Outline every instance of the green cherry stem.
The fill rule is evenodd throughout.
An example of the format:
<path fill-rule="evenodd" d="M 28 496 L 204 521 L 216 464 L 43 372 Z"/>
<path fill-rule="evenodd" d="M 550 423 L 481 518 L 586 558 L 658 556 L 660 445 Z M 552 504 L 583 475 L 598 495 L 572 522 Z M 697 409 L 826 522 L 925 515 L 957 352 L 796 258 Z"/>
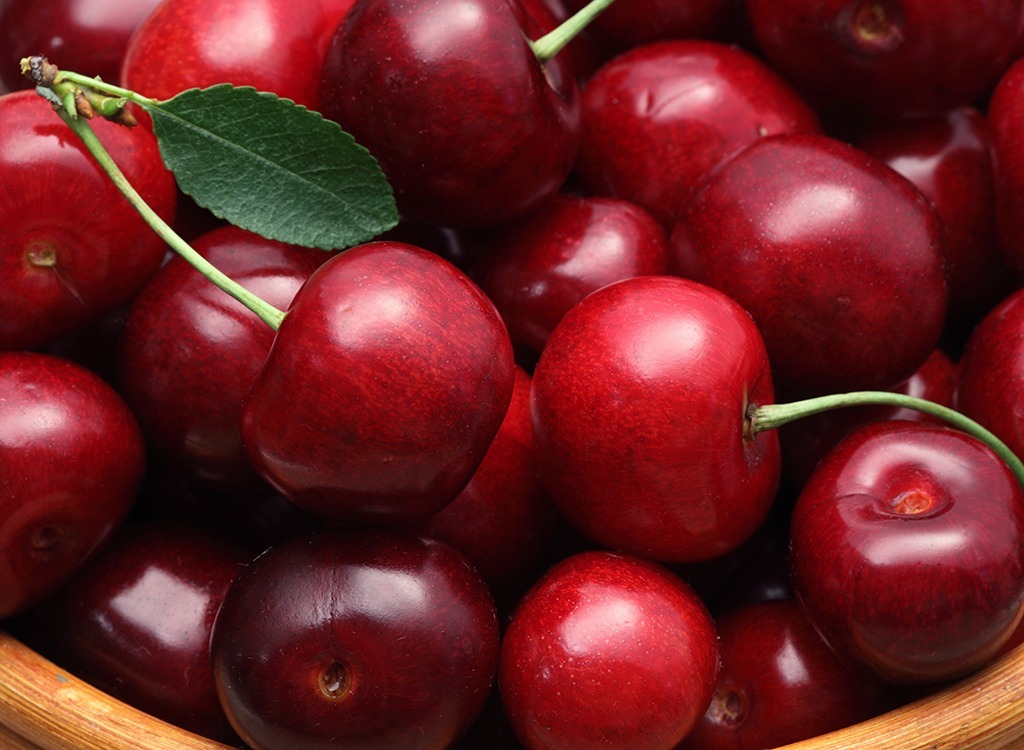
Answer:
<path fill-rule="evenodd" d="M 549 61 L 580 33 L 591 21 L 612 4 L 613 0 L 591 0 L 589 3 L 550 32 L 530 43 L 536 57 L 542 63 Z"/>
<path fill-rule="evenodd" d="M 841 407 L 864 405 L 887 405 L 913 409 L 935 417 L 976 438 L 993 450 L 1011 469 L 1020 483 L 1024 487 L 1024 462 L 1004 443 L 990 431 L 965 415 L 951 408 L 923 399 L 902 394 L 879 391 L 863 391 L 829 395 L 781 404 L 752 405 L 747 414 L 746 435 L 751 438 L 764 431 L 774 429 L 801 418 Z"/>
<path fill-rule="evenodd" d="M 143 218 L 164 241 L 212 283 L 244 305 L 273 329 L 277 331 L 286 313 L 271 305 L 242 286 L 211 264 L 174 231 L 145 201 L 129 182 L 98 138 L 86 119 L 73 116 L 62 108 L 57 108 L 57 112 L 81 140 L 100 166 Z"/>

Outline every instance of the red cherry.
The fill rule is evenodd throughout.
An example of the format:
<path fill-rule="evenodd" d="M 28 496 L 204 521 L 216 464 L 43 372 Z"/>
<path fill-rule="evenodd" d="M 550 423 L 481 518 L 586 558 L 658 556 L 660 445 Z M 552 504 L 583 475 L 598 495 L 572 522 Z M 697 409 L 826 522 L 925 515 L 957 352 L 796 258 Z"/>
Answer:
<path fill-rule="evenodd" d="M 119 389 L 133 410 L 152 446 L 189 478 L 211 488 L 223 490 L 251 489 L 262 485 L 243 448 L 239 427 L 243 402 L 270 349 L 275 333 L 251 312 L 207 281 L 182 258 L 172 258 L 140 293 L 131 306 L 119 344 Z M 285 310 L 306 278 L 329 257 L 326 253 L 276 243 L 232 226 L 205 233 L 193 243 L 194 248 L 216 267 L 272 305 Z"/>
<path fill-rule="evenodd" d="M 243 407 L 241 439 L 259 474 L 297 505 L 325 518 L 353 521 L 419 521 L 440 510 L 462 490 L 481 461 L 507 411 L 514 385 L 514 362 L 508 334 L 491 302 L 464 274 L 432 252 L 397 242 L 375 242 L 345 251 L 320 267 L 296 295 Z"/>
<path fill-rule="evenodd" d="M 579 747 L 634 748 L 673 748 L 700 718 L 711 698 L 718 666 L 718 649 L 714 625 L 703 603 L 685 582 L 658 565 L 632 557 L 603 552 L 587 552 L 565 559 L 544 575 L 517 605 L 502 642 L 499 665 L 499 687 L 508 718 L 520 740 L 532 750 Z"/>
<path fill-rule="evenodd" d="M 424 524 L 422 534 L 445 542 L 462 552 L 477 568 L 496 596 L 519 596 L 533 579 L 555 531 L 557 512 L 545 493 L 537 475 L 536 459 L 529 405 L 531 378 L 524 370 L 517 368 L 512 399 L 507 413 L 482 462 L 466 486 L 454 500 Z"/>
<path fill-rule="evenodd" d="M 778 487 L 780 468 L 778 437 L 770 431 L 748 439 L 743 432 L 748 405 L 773 402 L 772 380 L 763 343 L 749 315 L 732 300 L 711 288 L 681 278 L 650 276 L 623 280 L 592 293 L 566 314 L 553 332 L 534 372 L 531 406 L 542 482 L 564 516 L 586 536 L 605 546 L 667 562 L 691 562 L 717 557 L 737 547 L 757 529 L 768 513 Z"/>
<path fill-rule="evenodd" d="M 121 75 L 125 87 L 151 98 L 167 99 L 186 89 L 224 83 L 251 86 L 294 101 L 315 110 L 320 110 L 319 75 L 328 40 L 344 12 L 337 4 L 319 0 L 167 0 L 147 17 L 132 36 L 125 53 Z"/>
<path fill-rule="evenodd" d="M 248 553 L 193 525 L 135 524 L 123 528 L 109 546 L 64 587 L 32 613 L 33 633 L 45 632 L 42 652 L 68 670 L 115 697 L 168 722 L 210 738 L 228 742 L 237 740 L 216 695 L 211 667 L 210 639 L 225 593 L 251 557 Z"/>
<path fill-rule="evenodd" d="M 635 276 L 666 274 L 668 264 L 668 241 L 665 232 L 646 211 L 626 201 L 597 197 L 579 197 L 559 194 L 525 219 L 490 230 L 477 239 L 470 273 L 495 304 L 502 316 L 514 344 L 539 353 L 558 322 L 570 308 L 591 292 L 610 283 Z"/>
<path fill-rule="evenodd" d="M 13 1 L 0 3 L 0 48 L 3 52 L 0 62 L 0 91 L 28 88 L 31 84 L 25 77 L 19 75 L 19 62 L 21 58 L 38 55 L 48 56 L 60 68 L 91 76 L 97 76 L 107 83 L 118 85 L 123 56 L 130 37 L 137 27 L 156 6 L 160 0 L 35 0 L 30 3 Z"/>
<path fill-rule="evenodd" d="M 324 748 L 330 744 L 408 750 L 446 747 L 469 727 L 485 703 L 496 672 L 499 634 L 495 607 L 482 580 L 459 553 L 444 544 L 402 535 L 342 534 L 322 532 L 278 544 L 256 559 L 239 577 L 226 596 L 212 636 L 213 667 L 218 693 L 231 721 L 242 738 L 253 748 Z"/>
<path fill-rule="evenodd" d="M 988 110 L 996 175 L 996 228 L 998 245 L 1004 260 L 1016 273 L 1018 277 L 1024 277 L 1024 190 L 1024 92 L 1024 60 L 1018 60 L 1004 73 L 993 91 Z"/>
<path fill-rule="evenodd" d="M 945 244 L 949 274 L 950 316 L 957 323 L 972 325 L 1009 290 L 1012 280 L 997 249 L 995 237 L 995 182 L 990 130 L 987 119 L 974 108 L 962 107 L 931 117 L 914 118 L 874 125 L 857 138 L 855 145 L 879 159 L 912 181 L 932 203 L 948 231 Z"/>
<path fill-rule="evenodd" d="M 968 339 L 960 361 L 955 401 L 958 409 L 993 432 L 1018 456 L 1024 455 L 1024 371 L 1024 290 L 1018 290 L 998 304 L 976 327 Z"/>
<path fill-rule="evenodd" d="M 1024 490 L 1005 462 L 978 440 L 944 426 L 899 421 L 873 423 L 854 432 L 823 460 L 802 491 L 794 509 L 791 530 L 791 561 L 794 591 L 816 629 L 848 663 L 865 665 L 887 680 L 908 683 L 934 683 L 954 679 L 974 671 L 992 659 L 1020 622 L 1024 603 Z"/>
<path fill-rule="evenodd" d="M 325 116 L 337 121 L 376 157 L 395 190 L 398 206 L 403 216 L 446 226 L 492 226 L 523 216 L 561 188 L 576 156 L 579 99 L 573 78 L 561 56 L 541 65 L 527 41 L 543 31 L 532 24 L 518 3 L 477 0 L 429 0 L 412 4 L 399 0 L 372 0 L 356 4 L 339 28 L 326 58 L 322 98 Z"/>
<path fill-rule="evenodd" d="M 747 605 L 720 615 L 715 622 L 719 638 L 721 667 L 709 708 L 680 746 L 678 750 L 761 750 L 807 739 L 857 723 L 881 712 L 883 707 L 881 684 L 847 668 L 816 632 L 797 603 L 790 599 Z"/>
<path fill-rule="evenodd" d="M 818 119 L 809 107 L 768 67 L 752 55 L 725 44 L 693 40 L 677 40 L 644 45 L 624 53 L 603 66 L 584 86 L 582 94 L 582 126 L 576 172 L 581 183 L 589 193 L 618 197 L 636 203 L 650 212 L 668 231 L 693 190 L 710 169 L 762 136 L 782 133 L 819 131 Z"/>
<path fill-rule="evenodd" d="M 760 50 L 781 74 L 820 98 L 878 117 L 891 118 L 907 115 L 937 114 L 954 107 L 971 104 L 988 90 L 1013 58 L 1024 19 L 1021 0 L 981 0 L 972 5 L 969 14 L 959 0 L 747 0 L 745 8 Z M 949 54 L 956 49 L 954 65 Z"/>
<path fill-rule="evenodd" d="M 109 385 L 88 370 L 50 355 L 4 352 L 0 356 L 0 520 L 0 618 L 23 611 L 49 595 L 110 539 L 126 517 L 141 483 L 145 461 L 143 438 L 132 413 Z"/>
<path fill-rule="evenodd" d="M 40 348 L 99 321 L 103 314 L 128 302 L 157 270 L 166 253 L 166 245 L 141 219 L 67 126 L 54 113 L 50 104 L 30 90 L 0 96 L 0 170 L 5 188 L 0 195 L 0 274 L 5 282 L 0 300 L 0 349 Z M 147 202 L 164 220 L 173 220 L 176 202 L 176 188 L 173 176 L 164 166 L 154 136 L 143 128 L 127 128 L 96 117 L 93 128 L 118 165 Z"/>
<path fill-rule="evenodd" d="M 912 374 L 937 346 L 945 322 L 947 293 L 941 223 L 928 201 L 908 180 L 858 149 L 825 136 L 794 134 L 761 139 L 724 164 L 701 187 L 681 215 L 672 233 L 673 261 L 687 276 L 722 290 L 750 312 L 764 336 L 778 391 L 798 396 L 889 387 Z"/>

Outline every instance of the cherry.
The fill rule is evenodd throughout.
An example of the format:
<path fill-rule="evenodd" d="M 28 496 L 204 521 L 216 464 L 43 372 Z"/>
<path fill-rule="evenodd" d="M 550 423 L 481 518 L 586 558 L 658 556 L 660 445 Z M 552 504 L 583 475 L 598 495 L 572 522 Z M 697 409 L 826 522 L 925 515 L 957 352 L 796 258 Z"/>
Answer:
<path fill-rule="evenodd" d="M 508 329 L 514 345 L 539 353 L 559 320 L 572 306 L 589 293 L 612 282 L 635 276 L 665 274 L 668 266 L 668 242 L 666 234 L 647 212 L 633 204 L 617 199 L 559 194 L 526 218 L 488 231 L 476 239 L 470 274 L 494 302 Z"/>
<path fill-rule="evenodd" d="M 522 599 L 512 616 L 501 646 L 498 677 L 502 700 L 511 725 L 522 742 L 532 750 L 573 747 L 645 748 L 673 748 L 695 724 L 710 702 L 718 666 L 718 648 L 714 625 L 703 603 L 686 583 L 662 567 L 645 560 L 607 552 L 586 552 L 567 558 L 550 569 Z"/>
<path fill-rule="evenodd" d="M 4 292 L 0 299 L 0 350 L 40 348 L 98 322 L 103 314 L 128 302 L 159 267 L 167 247 L 143 222 L 68 128 L 54 114 L 50 105 L 33 91 L 22 91 L 0 96 L 0 170 L 5 185 L 0 202 L 0 224 L 5 228 L 0 241 L 0 274 L 4 279 Z M 174 178 L 164 166 L 154 136 L 142 128 L 129 129 L 98 118 L 93 128 L 134 186 L 161 217 L 170 221 L 175 213 L 176 191 Z"/>
<path fill-rule="evenodd" d="M 50 355 L 2 351 L 0 361 L 0 525 L 0 619 L 25 610 L 54 591 L 111 538 L 126 516 L 139 490 L 145 463 L 143 439 L 135 418 L 114 390 L 96 375 L 79 366 Z"/>
<path fill-rule="evenodd" d="M 125 525 L 111 543 L 64 587 L 32 612 L 34 645 L 56 663 L 113 696 L 152 715 L 199 734 L 228 743 L 236 739 L 217 698 L 212 675 L 210 641 L 214 623 L 227 590 L 251 556 L 198 526 L 166 524 Z"/>
<path fill-rule="evenodd" d="M 906 115 L 929 115 L 974 102 L 986 92 L 1013 58 L 1023 19 L 1021 0 L 981 0 L 966 14 L 962 3 L 952 0 L 768 0 L 750 0 L 744 5 L 760 51 L 781 74 L 817 97 L 875 117 L 893 118 Z M 955 64 L 950 60 L 949 50 L 955 50 Z"/>
<path fill-rule="evenodd" d="M 721 668 L 708 710 L 679 746 L 679 750 L 760 750 L 806 739 L 857 723 L 881 712 L 884 707 L 881 684 L 847 668 L 815 631 L 799 606 L 792 599 L 750 604 L 722 614 L 714 621 L 719 638 Z"/>
<path fill-rule="evenodd" d="M 212 645 L 214 674 L 219 696 L 237 733 L 253 748 L 323 748 L 330 743 L 367 748 L 445 748 L 468 728 L 484 705 L 496 671 L 498 652 L 498 624 L 494 606 L 484 583 L 460 554 L 445 544 L 406 535 L 348 534 L 319 532 L 276 545 L 255 560 L 230 588 L 215 626 Z"/>
<path fill-rule="evenodd" d="M 0 49 L 3 53 L 0 63 L 0 93 L 5 88 L 15 90 L 29 87 L 28 81 L 18 74 L 20 59 L 33 55 L 46 55 L 68 69 L 84 71 L 118 85 L 122 60 L 129 38 L 137 27 L 156 6 L 160 0 L 36 0 L 32 2 L 0 2 Z"/>
<path fill-rule="evenodd" d="M 672 233 L 673 261 L 683 274 L 725 292 L 751 313 L 763 335 L 779 392 L 802 396 L 834 391 L 888 388 L 916 371 L 937 345 L 945 323 L 947 292 L 942 226 L 930 203 L 910 182 L 879 161 L 842 142 L 820 135 L 791 134 L 762 138 L 723 165 L 701 187 L 681 215 Z"/>
<path fill-rule="evenodd" d="M 909 683 L 936 683 L 961 677 L 988 662 L 1018 626 L 1024 606 L 1024 491 L 1015 475 L 997 455 L 973 437 L 940 425 L 899 421 L 869 424 L 850 435 L 823 460 L 802 490 L 792 514 L 791 561 L 794 591 L 814 626 L 847 663 L 865 666 L 889 681 Z"/>
<path fill-rule="evenodd" d="M 725 44 L 694 40 L 676 40 L 649 44 L 629 50 L 601 67 L 582 89 L 580 150 L 576 165 L 576 176 L 589 193 L 623 198 L 646 208 L 668 231 L 691 193 L 709 170 L 756 139 L 770 134 L 819 131 L 819 123 L 813 111 L 768 67 L 752 55 Z"/>
<path fill-rule="evenodd" d="M 1019 60 L 1005 71 L 992 94 L 988 110 L 996 175 L 996 230 L 999 249 L 1005 261 L 1019 278 L 1024 276 L 1024 198 L 1024 157 L 1024 128 L 1021 124 L 1024 113 L 1024 62 Z"/>
<path fill-rule="evenodd" d="M 315 110 L 320 109 L 319 74 L 328 41 L 345 10 L 339 2 L 316 0 L 168 0 L 149 15 L 132 36 L 124 56 L 121 78 L 125 87 L 153 99 L 167 99 L 188 88 L 209 86 L 218 83 L 253 86 L 291 100 Z"/>
<path fill-rule="evenodd" d="M 211 488 L 225 490 L 253 489 L 261 483 L 242 446 L 239 427 L 243 402 L 270 349 L 275 333 L 241 304 L 214 287 L 179 256 L 171 259 L 141 292 L 131 306 L 120 341 L 119 364 L 119 389 L 136 415 L 151 445 L 189 478 Z M 216 267 L 271 304 L 285 309 L 306 279 L 328 256 L 322 252 L 291 247 L 230 226 L 201 235 L 192 245 Z"/>
<path fill-rule="evenodd" d="M 1024 291 L 1019 289 L 998 304 L 976 327 L 967 341 L 960 362 L 955 399 L 955 406 L 966 415 L 982 424 L 1008 445 L 1018 455 L 1024 455 L 1024 422 L 1020 417 L 1024 404 Z"/>
<path fill-rule="evenodd" d="M 531 378 L 525 371 L 517 367 L 512 399 L 507 413 L 482 462 L 466 486 L 451 503 L 430 518 L 422 528 L 422 534 L 444 541 L 460 551 L 474 564 L 499 600 L 519 596 L 532 581 L 555 531 L 557 512 L 545 493 L 537 475 L 536 460 L 529 405 Z"/>
<path fill-rule="evenodd" d="M 697 0 L 685 3 L 669 2 L 665 0 L 617 0 L 588 27 L 588 33 L 598 41 L 606 58 L 647 43 L 663 40 L 701 38 L 713 39 L 723 37 L 735 13 L 735 3 L 731 0 Z M 566 5 L 572 10 L 577 10 L 585 4 L 580 0 L 570 0 Z"/>
<path fill-rule="evenodd" d="M 860 134 L 855 143 L 859 148 L 880 159 L 912 181 L 932 203 L 947 229 L 945 248 L 948 262 L 950 319 L 970 327 L 1008 291 L 1011 277 L 1003 263 L 995 241 L 995 181 L 990 130 L 987 119 L 975 108 L 961 107 L 930 117 L 914 118 L 874 125 Z"/>
<path fill-rule="evenodd" d="M 373 242 L 349 250 L 324 263 L 301 288 L 279 329 L 270 353 L 243 406 L 241 439 L 259 474 L 297 505 L 325 518 L 353 521 L 419 521 L 440 510 L 462 490 L 482 460 L 507 411 L 515 378 L 511 342 L 496 310 L 483 293 L 464 274 L 432 252 L 398 242 Z"/>
<path fill-rule="evenodd" d="M 711 288 L 679 277 L 649 276 L 624 280 L 595 291 L 570 310 L 554 330 L 534 372 L 531 405 L 542 482 L 562 514 L 587 537 L 609 547 L 666 562 L 693 562 L 719 556 L 737 547 L 754 532 L 767 515 L 779 483 L 780 465 L 778 437 L 771 431 L 750 439 L 743 434 L 748 405 L 773 402 L 772 379 L 763 342 L 749 315 L 732 300 Z"/>
<path fill-rule="evenodd" d="M 325 59 L 322 97 L 324 114 L 349 132 L 377 158 L 395 191 L 399 209 L 405 217 L 447 226 L 491 226 L 523 216 L 561 188 L 575 157 L 579 116 L 577 89 L 567 65 L 559 56 L 542 65 L 528 42 L 543 32 L 516 3 L 478 0 L 432 0 L 412 4 L 397 0 L 371 0 L 357 4 L 339 27 Z"/>

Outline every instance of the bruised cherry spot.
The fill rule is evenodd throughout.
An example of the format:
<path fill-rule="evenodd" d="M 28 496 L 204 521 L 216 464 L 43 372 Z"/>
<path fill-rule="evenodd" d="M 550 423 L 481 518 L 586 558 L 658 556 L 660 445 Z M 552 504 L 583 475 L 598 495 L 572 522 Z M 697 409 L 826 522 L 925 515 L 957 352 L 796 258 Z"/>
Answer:
<path fill-rule="evenodd" d="M 337 662 L 332 662 L 321 670 L 318 679 L 318 687 L 325 698 L 336 701 L 342 700 L 350 694 L 352 686 L 348 671 L 345 666 Z"/>
<path fill-rule="evenodd" d="M 710 709 L 713 714 L 716 722 L 721 725 L 734 726 L 741 724 L 747 717 L 748 710 L 747 701 L 740 691 L 733 688 L 717 690 Z"/>

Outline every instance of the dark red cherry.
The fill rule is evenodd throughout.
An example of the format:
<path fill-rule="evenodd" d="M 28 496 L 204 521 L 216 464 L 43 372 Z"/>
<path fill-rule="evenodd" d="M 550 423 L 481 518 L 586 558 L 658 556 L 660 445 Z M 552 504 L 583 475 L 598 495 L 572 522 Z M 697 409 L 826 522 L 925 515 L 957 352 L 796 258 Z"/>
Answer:
<path fill-rule="evenodd" d="M 956 0 L 750 0 L 744 5 L 760 50 L 780 73 L 815 96 L 874 117 L 891 118 L 907 115 L 937 114 L 954 107 L 975 103 L 996 81 L 1014 55 L 1024 19 L 1021 0 L 979 0 L 968 9 Z"/>
<path fill-rule="evenodd" d="M 508 328 L 513 344 L 539 353 L 558 322 L 570 308 L 591 292 L 610 283 L 635 276 L 666 274 L 668 266 L 668 240 L 664 231 L 646 211 L 626 201 L 599 197 L 581 197 L 559 194 L 525 219 L 487 231 L 475 243 L 470 274 L 494 302 Z"/>
<path fill-rule="evenodd" d="M 993 152 L 996 174 L 996 221 L 997 243 L 1004 260 L 1020 279 L 1024 276 L 1024 194 L 1024 105 L 1024 60 L 1018 60 L 1004 73 L 993 91 L 987 112 L 991 129 Z"/>
<path fill-rule="evenodd" d="M 145 463 L 143 439 L 134 417 L 115 391 L 94 373 L 51 355 L 2 351 L 0 355 L 0 575 L 0 618 L 16 614 L 39 602 L 67 580 L 80 566 L 110 540 L 129 512 L 141 484 Z"/>
<path fill-rule="evenodd" d="M 152 715 L 198 734 L 225 742 L 237 740 L 217 697 L 212 676 L 210 642 L 214 624 L 227 590 L 251 557 L 247 552 L 194 525 L 159 524 L 125 525 L 109 546 L 66 585 L 32 613 L 35 629 L 46 634 L 41 644 L 44 653 L 61 666 L 113 696 Z"/>
<path fill-rule="evenodd" d="M 151 445 L 184 475 L 208 487 L 223 490 L 253 489 L 261 484 L 242 447 L 240 431 L 242 404 L 275 339 L 273 330 L 242 305 L 215 287 L 181 258 L 172 258 L 140 293 L 131 306 L 119 345 L 119 389 L 134 411 Z M 322 252 L 294 247 L 266 239 L 232 226 L 211 231 L 193 242 L 195 249 L 217 268 L 272 305 L 285 310 L 304 281 L 329 256 Z"/>
<path fill-rule="evenodd" d="M 27 88 L 32 84 L 18 72 L 20 58 L 38 55 L 46 56 L 59 67 L 89 76 L 99 76 L 103 81 L 118 85 L 122 60 L 130 36 L 160 0 L 35 0 L 31 3 L 10 0 L 0 3 L 0 48 L 3 52 L 0 62 L 0 91 Z"/>
<path fill-rule="evenodd" d="M 445 544 L 405 535 L 343 534 L 321 532 L 276 545 L 255 560 L 230 588 L 215 626 L 212 646 L 214 675 L 219 696 L 234 727 L 250 747 L 298 750 L 336 746 L 409 750 L 447 747 L 468 728 L 484 706 L 496 672 L 499 634 L 495 608 L 485 584 L 463 556 Z"/>
<path fill-rule="evenodd" d="M 370 0 L 356 4 L 338 29 L 324 65 L 323 112 L 349 132 L 377 158 L 394 189 L 400 212 L 406 217 L 446 226 L 491 226 L 521 217 L 559 190 L 570 171 L 577 147 L 578 97 L 573 77 L 561 55 L 542 65 L 528 43 L 542 33 L 517 3 L 502 0 L 427 0 L 410 4 L 401 0 Z"/>
<path fill-rule="evenodd" d="M 914 185 L 883 163 L 838 140 L 819 135 L 790 134 L 761 139 L 724 164 L 699 189 L 682 214 L 672 233 L 672 260 L 683 274 L 721 290 L 749 311 L 763 334 L 778 391 L 801 396 L 848 390 L 887 388 L 912 374 L 937 346 L 945 323 L 947 304 L 946 270 L 942 225 L 931 204 Z"/>

